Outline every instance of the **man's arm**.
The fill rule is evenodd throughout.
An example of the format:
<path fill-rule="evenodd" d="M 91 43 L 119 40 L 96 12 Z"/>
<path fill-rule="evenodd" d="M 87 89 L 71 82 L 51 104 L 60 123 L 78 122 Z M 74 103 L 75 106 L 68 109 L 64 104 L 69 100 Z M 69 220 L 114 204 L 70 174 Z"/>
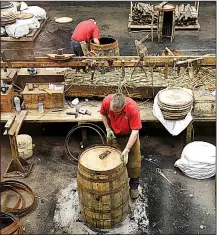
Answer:
<path fill-rule="evenodd" d="M 107 131 L 107 129 L 111 129 L 110 124 L 109 126 L 109 121 L 107 117 L 108 116 L 102 115 L 102 120 L 106 129 Z"/>
<path fill-rule="evenodd" d="M 133 146 L 137 139 L 139 134 L 139 130 L 132 130 L 132 131 L 127 144 L 125 148 L 126 149 L 131 150 L 132 146 Z"/>
<path fill-rule="evenodd" d="M 93 38 L 94 43 L 99 45 L 100 43 L 99 39 L 97 38 Z"/>

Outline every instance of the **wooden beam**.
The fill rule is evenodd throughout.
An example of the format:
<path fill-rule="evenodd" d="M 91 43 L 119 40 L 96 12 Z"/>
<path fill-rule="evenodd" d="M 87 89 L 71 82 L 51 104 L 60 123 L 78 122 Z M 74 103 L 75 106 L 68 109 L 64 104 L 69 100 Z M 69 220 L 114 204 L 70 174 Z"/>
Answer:
<path fill-rule="evenodd" d="M 114 56 L 112 57 L 75 57 L 68 61 L 60 62 L 53 61 L 47 57 L 39 57 L 32 61 L 11 61 L 12 68 L 25 68 L 32 67 L 36 68 L 53 67 L 72 67 L 70 68 L 81 66 L 90 66 L 92 61 L 104 62 L 105 67 L 110 67 L 108 60 L 112 60 L 113 62 L 112 66 L 117 67 L 122 67 L 122 61 L 125 60 L 125 67 L 134 67 L 137 63 L 140 57 L 136 56 Z M 166 61 L 168 64 L 168 66 L 173 66 L 174 61 L 179 61 L 198 58 L 198 56 L 147 56 L 149 57 L 144 57 L 141 63 L 143 66 L 147 67 L 151 65 L 156 63 L 156 67 L 164 67 Z M 202 66 L 216 66 L 216 56 L 215 55 L 211 56 L 204 56 L 200 64 Z M 7 66 L 7 62 L 1 62 L 1 67 Z M 185 64 L 180 66 L 186 66 Z"/>
<path fill-rule="evenodd" d="M 106 95 L 116 93 L 117 91 L 117 86 L 109 86 L 101 85 L 97 86 L 89 84 L 87 85 L 73 84 L 68 90 L 66 86 L 66 90 L 67 90 L 65 95 L 69 97 L 83 97 L 90 98 L 99 97 L 104 98 Z M 123 88 L 123 93 L 128 96 L 132 98 L 144 99 L 149 98 L 153 98 L 153 87 L 151 86 L 145 86 L 133 87 L 127 86 Z M 166 88 L 166 84 L 165 86 L 155 86 L 154 89 L 154 94 L 156 94 L 161 90 L 165 88 Z"/>

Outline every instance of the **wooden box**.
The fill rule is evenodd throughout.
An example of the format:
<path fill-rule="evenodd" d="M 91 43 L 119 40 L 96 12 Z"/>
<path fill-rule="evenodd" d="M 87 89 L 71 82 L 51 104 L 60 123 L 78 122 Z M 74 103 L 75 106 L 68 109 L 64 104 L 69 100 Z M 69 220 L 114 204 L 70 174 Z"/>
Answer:
<path fill-rule="evenodd" d="M 1 112 L 11 112 L 13 108 L 13 104 L 14 90 L 12 85 L 9 85 L 9 88 L 6 93 L 2 93 L 1 91 Z"/>
<path fill-rule="evenodd" d="M 38 73 L 34 76 L 31 76 L 28 71 L 28 68 L 21 68 L 18 73 L 18 76 L 16 84 L 17 85 L 23 89 L 25 88 L 26 83 L 57 83 L 64 82 L 64 73 L 62 73 L 60 72 L 64 70 L 61 68 L 54 68 L 56 69 L 48 68 L 36 68 L 37 72 Z"/>
<path fill-rule="evenodd" d="M 216 115 L 216 97 L 211 95 L 203 95 L 202 97 L 198 91 L 195 91 L 194 94 L 194 112 L 193 112 L 195 116 L 204 117 L 215 117 Z"/>
<path fill-rule="evenodd" d="M 29 90 L 29 83 L 27 83 L 25 87 L 23 92 L 22 92 L 24 104 L 25 109 L 38 109 L 38 104 L 41 103 L 43 104 L 44 109 L 63 108 L 64 108 L 64 101 L 65 103 L 64 94 L 64 85 L 55 83 L 56 87 L 61 88 L 60 90 L 53 89 L 53 90 L 48 89 L 48 84 L 37 84 L 38 87 L 34 87 L 33 90 Z M 47 89 L 47 91 L 46 91 L 42 89 Z"/>

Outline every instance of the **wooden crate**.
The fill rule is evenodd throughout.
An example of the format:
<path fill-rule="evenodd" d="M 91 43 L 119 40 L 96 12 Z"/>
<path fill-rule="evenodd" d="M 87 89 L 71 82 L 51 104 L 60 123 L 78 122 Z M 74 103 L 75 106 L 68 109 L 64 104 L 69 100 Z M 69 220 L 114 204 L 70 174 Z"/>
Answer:
<path fill-rule="evenodd" d="M 1 112 L 11 112 L 13 108 L 13 104 L 14 90 L 12 85 L 9 85 L 9 88 L 6 93 L 2 93 L 1 91 Z"/>
<path fill-rule="evenodd" d="M 194 91 L 194 112 L 193 112 L 195 116 L 206 117 L 215 117 L 216 115 L 216 102 L 215 98 L 217 97 L 210 95 L 203 95 L 202 97 L 198 91 Z"/>
<path fill-rule="evenodd" d="M 133 14 L 132 9 L 132 2 L 131 0 L 130 7 L 130 12 L 128 22 L 128 30 L 131 31 L 136 30 L 134 31 L 140 30 L 147 31 L 147 32 L 151 31 L 152 27 L 152 25 L 150 24 L 145 25 L 139 24 L 140 25 L 133 24 L 132 15 Z M 185 25 L 183 26 L 175 25 L 175 30 L 200 30 L 200 25 L 197 21 L 197 23 L 193 25 Z M 198 13 L 199 9 L 199 1 L 194 1 L 195 3 L 195 7 Z M 156 31 L 158 27 L 156 26 L 158 25 L 153 25 L 153 31 Z"/>
<path fill-rule="evenodd" d="M 59 72 L 63 71 L 63 69 L 61 68 L 50 69 L 44 68 L 36 68 L 37 72 L 38 73 L 34 76 L 31 76 L 28 71 L 28 68 L 21 68 L 18 73 L 18 76 L 16 84 L 17 85 L 23 89 L 25 88 L 26 83 L 35 83 L 33 84 L 40 83 L 57 83 L 64 82 L 64 74 Z"/>
<path fill-rule="evenodd" d="M 27 83 L 22 93 L 24 102 L 24 105 L 25 109 L 38 109 L 38 105 L 39 103 L 43 103 L 43 107 L 46 109 L 59 108 L 64 108 L 64 101 L 65 103 L 64 94 L 64 85 L 56 83 L 54 84 L 57 85 L 59 87 L 61 87 L 61 90 L 48 90 L 53 94 L 50 94 L 43 90 L 39 90 L 42 88 L 43 89 L 48 89 L 48 84 L 38 84 L 39 87 L 35 88 L 34 87 L 32 91 L 29 90 L 28 85 L 30 83 Z"/>

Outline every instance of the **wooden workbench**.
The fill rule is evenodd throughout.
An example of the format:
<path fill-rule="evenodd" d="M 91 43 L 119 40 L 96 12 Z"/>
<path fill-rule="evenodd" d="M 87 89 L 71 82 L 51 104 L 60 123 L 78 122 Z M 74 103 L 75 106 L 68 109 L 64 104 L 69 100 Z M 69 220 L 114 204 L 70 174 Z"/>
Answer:
<path fill-rule="evenodd" d="M 65 105 L 65 107 L 63 111 L 56 112 L 52 112 L 52 108 L 51 110 L 47 110 L 42 114 L 39 113 L 38 110 L 29 110 L 25 120 L 27 122 L 41 122 L 45 123 L 60 122 L 101 122 L 102 120 L 99 110 L 100 110 L 101 101 L 89 101 L 87 102 L 81 102 L 78 106 L 83 108 L 86 109 L 91 112 L 91 116 L 87 115 L 80 114 L 79 113 L 77 118 L 76 119 L 74 115 L 68 115 L 65 113 L 70 112 L 75 112 L 75 108 L 71 108 L 67 105 Z M 145 102 L 147 103 L 138 102 L 138 104 L 140 108 L 141 114 L 141 118 L 143 122 L 152 122 L 159 121 L 153 116 L 152 111 L 152 102 Z M 1 122 L 6 122 L 9 118 L 15 114 L 17 113 L 15 111 L 9 113 L 5 112 L 1 113 Z"/>
<path fill-rule="evenodd" d="M 102 122 L 101 114 L 99 112 L 102 101 L 90 101 L 86 102 L 80 102 L 78 106 L 86 109 L 91 112 L 91 116 L 87 115 L 79 114 L 77 118 L 73 115 L 67 115 L 66 112 L 75 112 L 75 108 L 71 108 L 66 104 L 63 111 L 56 112 L 52 112 L 52 110 L 47 110 L 42 114 L 39 113 L 38 110 L 29 110 L 27 115 L 25 119 L 26 122 L 35 123 L 52 123 L 75 122 L 80 123 L 91 122 Z M 153 105 L 153 101 L 148 101 L 146 102 L 137 102 L 138 106 L 139 104 L 141 118 L 142 122 L 160 122 L 153 115 L 152 111 Z M 187 128 L 186 133 L 186 143 L 192 142 L 193 128 L 193 122 L 216 122 L 215 114 L 204 117 L 199 115 L 195 116 L 193 112 L 193 120 Z M 9 113 L 5 112 L 1 113 L 1 122 L 5 122 L 11 117 L 17 113 L 15 111 Z"/>

